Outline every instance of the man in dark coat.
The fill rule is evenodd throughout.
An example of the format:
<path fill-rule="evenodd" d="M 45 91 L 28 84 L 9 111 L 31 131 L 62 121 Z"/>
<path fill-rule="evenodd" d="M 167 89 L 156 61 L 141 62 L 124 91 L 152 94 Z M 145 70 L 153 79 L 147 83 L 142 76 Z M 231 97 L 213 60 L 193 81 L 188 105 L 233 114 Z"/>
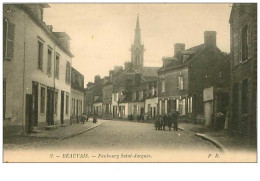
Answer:
<path fill-rule="evenodd" d="M 177 111 L 176 110 L 173 118 L 174 127 L 174 131 L 178 131 L 178 116 L 179 112 Z"/>
<path fill-rule="evenodd" d="M 163 129 L 164 131 L 167 124 L 167 119 L 168 119 L 166 114 L 163 115 L 162 124 Z"/>
<path fill-rule="evenodd" d="M 169 130 L 170 132 L 171 130 L 172 125 L 173 119 L 172 121 L 173 117 L 172 119 L 172 114 L 168 114 L 167 117 L 167 122 Z"/>

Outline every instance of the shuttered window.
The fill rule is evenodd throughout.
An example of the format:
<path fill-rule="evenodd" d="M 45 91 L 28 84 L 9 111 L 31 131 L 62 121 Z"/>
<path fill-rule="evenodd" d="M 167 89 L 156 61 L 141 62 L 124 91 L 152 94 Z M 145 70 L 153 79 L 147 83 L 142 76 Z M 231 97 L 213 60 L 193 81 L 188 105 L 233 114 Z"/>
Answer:
<path fill-rule="evenodd" d="M 70 84 L 71 80 L 70 81 L 71 77 L 71 72 L 70 74 L 71 70 L 71 66 L 69 62 L 67 62 L 66 69 L 66 80 L 65 78 L 66 82 L 66 83 Z"/>
<path fill-rule="evenodd" d="M 178 81 L 179 85 L 178 86 L 179 90 L 183 90 L 184 89 L 183 86 L 183 76 L 181 75 L 179 75 Z"/>
<path fill-rule="evenodd" d="M 40 41 L 38 41 L 38 69 L 43 70 L 43 43 Z"/>
<path fill-rule="evenodd" d="M 15 25 L 11 23 L 6 19 L 5 19 L 3 23 L 3 51 L 4 59 L 8 59 L 9 60 L 13 59 L 14 51 L 14 40 L 15 36 L 14 35 L 15 29 Z"/>
<path fill-rule="evenodd" d="M 59 68 L 60 62 L 60 58 L 58 54 L 56 54 L 55 63 L 55 78 L 59 78 Z"/>
<path fill-rule="evenodd" d="M 48 58 L 47 67 L 47 71 L 48 75 L 51 75 L 51 65 L 52 61 L 51 63 L 52 57 L 52 52 L 49 48 L 48 50 Z"/>
<path fill-rule="evenodd" d="M 248 58 L 248 26 L 244 26 L 242 30 L 242 52 L 241 50 L 242 55 L 242 59 L 241 61 L 243 62 L 247 60 Z"/>
<path fill-rule="evenodd" d="M 43 87 L 41 87 L 41 113 L 45 113 L 45 88 Z"/>

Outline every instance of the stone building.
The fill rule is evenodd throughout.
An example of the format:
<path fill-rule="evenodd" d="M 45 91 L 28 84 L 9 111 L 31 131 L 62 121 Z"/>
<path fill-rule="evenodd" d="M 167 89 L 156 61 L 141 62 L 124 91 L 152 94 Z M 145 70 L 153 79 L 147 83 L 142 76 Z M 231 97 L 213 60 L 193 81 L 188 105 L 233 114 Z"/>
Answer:
<path fill-rule="evenodd" d="M 231 42 L 231 61 L 230 65 L 231 75 L 230 111 L 231 119 L 229 124 L 229 128 L 231 132 L 243 135 L 248 137 L 252 137 L 256 138 L 256 116 L 257 82 L 257 4 L 249 4 L 245 3 L 241 4 L 234 3 L 232 6 L 232 9 L 229 22 L 230 22 Z"/>
<path fill-rule="evenodd" d="M 3 79 L 4 84 L 3 91 L 4 98 L 3 107 L 4 125 L 15 125 L 25 131 L 56 124 L 59 125 L 70 121 L 70 100 L 71 96 L 70 75 L 70 70 L 73 56 L 70 50 L 70 37 L 64 32 L 53 32 L 52 25 L 46 25 L 43 21 L 44 9 L 50 6 L 47 4 L 4 4 L 3 9 L 3 45 L 3 68 L 4 66 Z"/>
<path fill-rule="evenodd" d="M 71 123 L 79 123 L 81 117 L 83 113 L 84 94 L 84 76 L 78 71 L 76 69 L 72 67 L 71 70 Z"/>
<path fill-rule="evenodd" d="M 219 50 L 219 49 L 216 45 L 216 31 L 204 31 L 204 43 L 202 44 L 185 50 L 185 45 L 180 43 L 174 45 L 174 57 L 163 57 L 163 65 L 158 72 L 159 79 L 158 82 L 159 108 L 159 114 L 166 114 L 175 110 L 179 111 L 180 117 L 186 120 L 198 121 L 207 125 L 205 126 L 213 126 L 214 113 L 221 112 L 225 113 L 225 109 L 228 105 L 228 101 L 229 69 L 229 61 L 227 55 Z M 210 88 L 214 87 L 211 98 L 203 99 L 203 95 L 204 89 Z"/>

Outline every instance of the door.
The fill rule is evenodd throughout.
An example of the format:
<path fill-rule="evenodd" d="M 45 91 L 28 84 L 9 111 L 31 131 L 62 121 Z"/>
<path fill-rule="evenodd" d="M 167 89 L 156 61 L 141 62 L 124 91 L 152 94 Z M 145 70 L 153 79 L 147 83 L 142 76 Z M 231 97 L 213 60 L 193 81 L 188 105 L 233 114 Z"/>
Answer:
<path fill-rule="evenodd" d="M 233 128 L 234 130 L 238 130 L 238 114 L 239 112 L 238 110 L 239 106 L 238 108 L 239 100 L 238 102 L 239 96 L 239 91 L 238 93 L 239 87 L 237 83 L 233 86 L 233 95 L 232 99 L 233 99 L 232 101 L 233 105 L 232 118 Z"/>
<path fill-rule="evenodd" d="M 54 98 L 53 94 L 54 96 L 54 92 L 53 88 L 48 87 L 47 90 L 47 102 L 46 117 L 46 121 L 48 124 L 49 125 L 54 125 L 54 118 L 53 120 L 54 113 L 53 115 L 54 111 L 54 99 L 52 98 Z"/>
<path fill-rule="evenodd" d="M 33 129 L 33 117 L 32 110 L 33 98 L 32 94 L 26 94 L 26 108 L 25 112 L 26 110 L 25 127 L 26 133 L 31 133 Z"/>
<path fill-rule="evenodd" d="M 33 122 L 33 126 L 37 126 L 38 124 L 38 87 L 39 83 L 35 82 L 32 82 L 32 108 Z"/>
<path fill-rule="evenodd" d="M 64 124 L 64 91 L 61 91 L 61 104 L 60 117 L 61 124 Z"/>
<path fill-rule="evenodd" d="M 6 102 L 6 80 L 4 77 L 3 86 L 3 118 L 5 118 Z"/>

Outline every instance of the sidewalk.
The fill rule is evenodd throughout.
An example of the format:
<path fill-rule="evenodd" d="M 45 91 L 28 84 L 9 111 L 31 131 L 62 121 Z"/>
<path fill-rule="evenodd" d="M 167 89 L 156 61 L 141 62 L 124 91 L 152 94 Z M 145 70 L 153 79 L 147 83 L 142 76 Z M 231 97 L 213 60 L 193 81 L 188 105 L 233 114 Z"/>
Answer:
<path fill-rule="evenodd" d="M 228 135 L 227 130 L 221 130 L 217 131 L 212 129 L 207 129 L 202 126 L 204 125 L 198 124 L 182 122 L 179 122 L 179 128 L 180 130 L 189 131 L 195 133 L 196 136 L 210 142 L 220 149 L 220 150 L 225 152 L 226 151 L 230 150 L 237 151 L 249 151 L 256 152 L 256 142 L 251 142 L 247 139 L 245 137 L 239 136 L 232 136 Z"/>
<path fill-rule="evenodd" d="M 93 123 L 92 120 L 87 121 L 89 122 L 85 122 L 85 124 L 80 123 L 78 124 L 67 125 L 66 127 L 58 127 L 57 129 L 51 130 L 44 130 L 38 133 L 34 133 L 27 135 L 30 137 L 44 138 L 61 139 L 61 140 L 64 139 L 68 138 L 84 133 L 84 132 L 94 128 L 101 125 L 101 123 L 99 120 L 97 123 Z"/>

